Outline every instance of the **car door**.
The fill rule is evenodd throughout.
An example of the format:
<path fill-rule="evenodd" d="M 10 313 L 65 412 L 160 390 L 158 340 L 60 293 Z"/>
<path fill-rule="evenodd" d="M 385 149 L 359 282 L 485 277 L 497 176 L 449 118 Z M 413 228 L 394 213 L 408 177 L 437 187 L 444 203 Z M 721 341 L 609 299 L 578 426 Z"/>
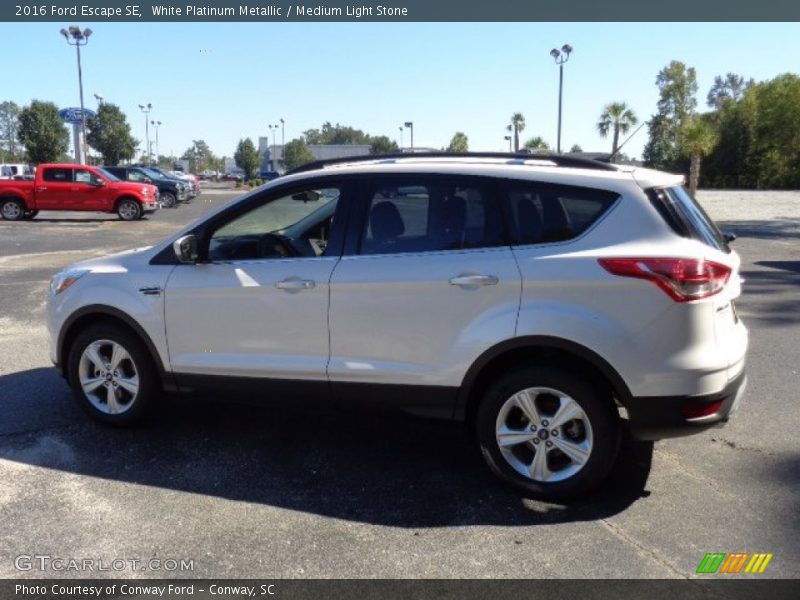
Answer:
<path fill-rule="evenodd" d="M 71 200 L 75 210 L 106 210 L 108 203 L 108 190 L 103 180 L 93 172 L 87 169 L 76 168 L 74 171 L 74 179 L 72 188 Z"/>
<path fill-rule="evenodd" d="M 331 356 L 328 371 L 333 393 L 342 401 L 382 402 L 406 404 L 405 408 L 430 414 L 451 411 L 456 390 L 470 364 L 491 345 L 513 336 L 520 299 L 520 276 L 505 235 L 501 207 L 491 184 L 478 178 L 406 175 L 373 179 L 362 186 L 359 202 L 360 223 L 348 231 L 348 246 L 332 277 L 330 308 Z"/>
<path fill-rule="evenodd" d="M 177 266 L 169 278 L 166 289 L 165 316 L 171 366 L 181 384 L 248 383 L 274 381 L 286 384 L 315 382 L 327 388 L 325 371 L 329 355 L 328 316 L 328 293 L 330 276 L 340 257 L 344 220 L 337 217 L 345 208 L 349 188 L 343 183 L 327 181 L 267 192 L 243 205 L 236 205 L 207 225 L 201 237 L 201 263 Z"/>
<path fill-rule="evenodd" d="M 69 167 L 45 167 L 43 171 L 41 179 L 37 184 L 35 188 L 37 209 L 54 210 L 73 210 L 72 198 L 73 176 L 73 168 Z"/>

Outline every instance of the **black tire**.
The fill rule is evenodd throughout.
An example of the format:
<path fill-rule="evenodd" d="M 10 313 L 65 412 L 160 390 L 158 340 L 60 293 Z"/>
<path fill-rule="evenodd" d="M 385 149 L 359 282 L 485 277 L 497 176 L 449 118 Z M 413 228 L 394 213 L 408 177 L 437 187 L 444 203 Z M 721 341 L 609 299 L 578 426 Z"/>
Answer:
<path fill-rule="evenodd" d="M 0 214 L 4 220 L 15 221 L 23 219 L 25 212 L 25 207 L 22 201 L 16 198 L 5 198 L 0 201 Z"/>
<path fill-rule="evenodd" d="M 40 212 L 37 210 L 34 210 L 30 211 L 26 211 L 24 214 L 23 219 L 26 220 L 31 220 L 35 218 L 38 214 Z"/>
<path fill-rule="evenodd" d="M 159 195 L 159 200 L 161 201 L 163 208 L 176 208 L 178 204 L 177 200 L 175 195 L 170 192 L 164 192 Z"/>
<path fill-rule="evenodd" d="M 116 211 L 120 219 L 124 221 L 134 221 L 142 218 L 143 214 L 143 210 L 141 204 L 133 198 L 122 198 L 117 204 Z"/>
<path fill-rule="evenodd" d="M 74 397 L 79 406 L 91 417 L 106 424 L 123 427 L 138 424 L 150 415 L 159 395 L 160 388 L 158 371 L 149 352 L 140 338 L 128 330 L 112 323 L 99 323 L 89 327 L 78 335 L 70 347 L 67 360 L 67 376 Z M 120 405 L 124 410 L 111 414 L 100 409 L 96 404 L 102 405 L 102 396 L 106 395 L 108 388 L 104 385 L 98 391 L 99 399 L 95 398 L 94 404 L 81 385 L 81 361 L 85 350 L 94 343 L 105 341 L 121 345 L 130 357 L 130 363 L 124 362 L 124 368 L 138 376 L 138 391 L 134 397 L 122 396 L 125 390 L 119 385 Z M 104 345 L 100 348 L 108 348 L 100 357 L 111 360 L 110 346 Z"/>
<path fill-rule="evenodd" d="M 487 390 L 477 411 L 475 423 L 479 447 L 489 467 L 498 477 L 534 498 L 547 501 L 568 500 L 584 495 L 601 483 L 608 474 L 616 459 L 620 437 L 619 415 L 613 405 L 610 388 L 593 379 L 588 379 L 559 366 L 537 366 L 518 368 L 502 376 Z M 497 424 L 505 403 L 518 393 L 529 388 L 549 388 L 563 393 L 578 405 L 590 425 L 587 429 L 582 419 L 569 421 L 568 425 L 555 432 L 563 438 L 553 437 L 552 432 L 538 430 L 530 441 L 508 446 L 506 455 L 500 449 L 497 438 Z M 557 446 L 559 441 L 575 441 L 564 437 L 577 433 L 576 440 L 582 441 L 591 440 L 591 450 L 583 465 L 573 474 L 559 481 L 539 481 L 516 470 L 505 456 L 513 450 L 515 458 L 519 458 L 518 468 L 524 468 L 528 454 L 532 457 L 548 443 L 545 453 L 548 468 L 555 472 L 559 471 L 558 466 L 573 463 Z M 547 420 L 547 402 L 556 407 L 560 401 L 551 394 L 541 393 L 535 402 L 544 409 L 539 412 Z M 522 419 L 522 431 L 529 431 L 522 409 L 515 416 L 513 407 L 504 417 L 512 421 L 515 417 Z M 562 467 L 563 474 L 570 472 Z"/>

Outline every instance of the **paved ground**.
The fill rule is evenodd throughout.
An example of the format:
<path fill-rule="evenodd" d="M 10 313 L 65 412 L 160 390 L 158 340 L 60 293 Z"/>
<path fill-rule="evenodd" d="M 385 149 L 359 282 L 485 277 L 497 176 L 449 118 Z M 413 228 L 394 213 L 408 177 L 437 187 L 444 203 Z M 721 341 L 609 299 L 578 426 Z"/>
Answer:
<path fill-rule="evenodd" d="M 800 577 L 800 414 L 797 391 L 800 386 L 800 194 L 712 193 L 700 195 L 712 214 L 740 236 L 735 245 L 744 260 L 745 292 L 738 306 L 752 333 L 749 394 L 737 417 L 727 428 L 654 445 L 625 443 L 622 462 L 607 486 L 591 499 L 567 506 L 532 502 L 498 485 L 485 469 L 459 426 L 413 419 L 301 413 L 171 399 L 163 419 L 146 430 L 113 431 L 91 423 L 74 407 L 65 384 L 49 366 L 43 313 L 48 277 L 70 261 L 156 241 L 234 194 L 209 191 L 192 205 L 160 212 L 139 224 L 120 223 L 113 217 L 53 213 L 29 223 L 0 223 L 0 577 L 39 576 L 14 570 L 14 557 L 27 554 L 81 558 L 194 559 L 194 577 L 690 577 L 706 551 L 762 551 L 776 554 L 765 575 L 776 577 Z M 162 576 L 165 572 L 122 572 L 130 576 Z"/>

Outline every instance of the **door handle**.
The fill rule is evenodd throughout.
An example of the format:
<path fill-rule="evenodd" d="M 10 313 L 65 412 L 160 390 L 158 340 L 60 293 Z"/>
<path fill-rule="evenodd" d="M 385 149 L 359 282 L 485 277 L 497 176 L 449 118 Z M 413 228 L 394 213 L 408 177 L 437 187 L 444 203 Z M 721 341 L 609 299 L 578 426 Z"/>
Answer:
<path fill-rule="evenodd" d="M 48 188 L 46 187 L 40 187 L 35 190 L 38 192 L 48 191 L 47 190 Z"/>
<path fill-rule="evenodd" d="M 286 279 L 275 284 L 275 288 L 290 291 L 297 290 L 310 289 L 315 287 L 315 282 L 311 280 L 291 279 Z"/>
<path fill-rule="evenodd" d="M 460 275 L 450 279 L 449 283 L 453 285 L 468 287 L 471 286 L 479 286 L 496 285 L 499 281 L 498 277 L 491 275 Z"/>

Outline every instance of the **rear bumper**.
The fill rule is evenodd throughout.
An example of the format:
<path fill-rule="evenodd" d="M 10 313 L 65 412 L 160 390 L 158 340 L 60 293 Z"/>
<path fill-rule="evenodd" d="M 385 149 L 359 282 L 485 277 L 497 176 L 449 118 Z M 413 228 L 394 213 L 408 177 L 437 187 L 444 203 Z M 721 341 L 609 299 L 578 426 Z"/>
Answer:
<path fill-rule="evenodd" d="M 628 425 L 634 437 L 641 440 L 654 440 L 695 434 L 715 426 L 720 426 L 727 422 L 736 409 L 745 391 L 747 379 L 744 369 L 740 374 L 729 382 L 724 389 L 716 393 L 698 396 L 646 397 L 634 397 L 629 399 L 625 407 L 628 412 Z M 701 416 L 690 416 L 694 414 Z"/>

